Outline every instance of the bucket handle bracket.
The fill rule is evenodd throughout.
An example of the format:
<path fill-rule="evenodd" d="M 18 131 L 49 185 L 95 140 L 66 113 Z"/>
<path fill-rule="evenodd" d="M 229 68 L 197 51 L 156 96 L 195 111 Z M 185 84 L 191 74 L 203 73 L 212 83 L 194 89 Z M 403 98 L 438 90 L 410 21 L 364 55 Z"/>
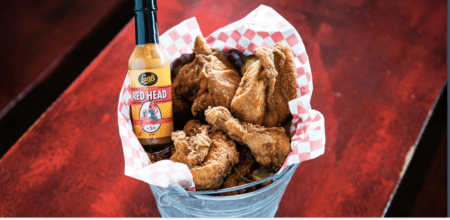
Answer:
<path fill-rule="evenodd" d="M 169 207 L 178 203 L 182 201 L 179 199 L 176 201 L 168 204 L 164 204 L 162 201 L 162 198 L 167 195 L 172 194 L 176 194 L 180 197 L 189 197 L 189 195 L 185 189 L 180 186 L 176 184 L 169 184 L 169 190 L 161 194 L 158 199 L 158 204 L 163 207 Z"/>

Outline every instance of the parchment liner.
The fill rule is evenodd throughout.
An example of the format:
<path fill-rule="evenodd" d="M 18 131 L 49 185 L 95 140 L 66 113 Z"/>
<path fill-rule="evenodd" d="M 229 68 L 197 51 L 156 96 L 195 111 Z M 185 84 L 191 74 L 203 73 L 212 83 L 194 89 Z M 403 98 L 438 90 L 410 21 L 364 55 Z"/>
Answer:
<path fill-rule="evenodd" d="M 325 139 L 324 116 L 319 112 L 310 108 L 310 102 L 313 89 L 311 71 L 309 62 L 302 39 L 294 27 L 270 7 L 261 5 L 242 19 L 219 29 L 205 39 L 212 48 L 228 53 L 230 49 L 235 48 L 247 55 L 252 55 L 257 47 L 271 47 L 278 42 L 284 42 L 292 48 L 296 65 L 297 81 L 296 85 L 298 98 L 289 102 L 289 107 L 293 118 L 290 129 L 291 133 L 291 145 L 292 151 L 282 166 L 280 171 L 292 164 L 315 158 L 323 154 L 325 149 Z M 177 184 L 188 190 L 195 190 L 192 174 L 185 164 L 164 160 L 152 164 L 132 130 L 132 126 L 130 118 L 130 108 L 131 96 L 130 81 L 127 74 L 120 93 L 118 108 L 118 119 L 119 131 L 122 142 L 125 164 L 125 175 L 138 179 L 150 184 L 165 187 L 172 183 Z M 196 36 L 202 35 L 195 17 L 183 21 L 160 36 L 160 42 L 172 61 L 172 69 L 179 67 L 190 60 Z"/>

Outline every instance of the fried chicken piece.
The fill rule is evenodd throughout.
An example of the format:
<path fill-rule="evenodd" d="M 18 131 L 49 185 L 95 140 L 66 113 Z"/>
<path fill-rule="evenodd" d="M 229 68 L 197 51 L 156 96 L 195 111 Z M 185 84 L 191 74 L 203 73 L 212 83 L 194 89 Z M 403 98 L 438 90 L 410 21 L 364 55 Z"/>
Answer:
<path fill-rule="evenodd" d="M 277 141 L 275 156 L 275 157 L 272 158 L 272 166 L 274 170 L 278 170 L 283 164 L 287 157 L 290 153 L 291 151 L 290 140 L 288 136 L 287 136 L 284 128 L 282 127 L 274 127 L 270 128 L 266 128 L 268 129 L 265 133 L 270 133 L 271 137 Z"/>
<path fill-rule="evenodd" d="M 282 42 L 276 44 L 272 47 L 275 59 L 274 58 L 275 68 L 279 74 L 276 77 L 276 81 L 274 91 L 272 97 L 268 101 L 269 104 L 265 116 L 264 121 L 262 125 L 267 127 L 282 126 L 286 123 L 289 118 L 290 114 L 289 105 L 288 103 L 289 101 L 297 98 L 297 90 L 295 85 L 297 77 L 296 72 L 296 66 L 292 52 L 290 47 Z"/>
<path fill-rule="evenodd" d="M 198 120 L 190 120 L 184 127 L 183 131 L 177 131 L 172 133 L 172 140 L 174 141 L 175 151 L 170 159 L 175 162 L 185 163 L 190 169 L 193 175 L 194 182 L 197 189 L 218 189 L 223 183 L 224 178 L 231 172 L 233 165 L 239 162 L 239 155 L 236 149 L 235 143 L 222 132 L 212 128 L 210 125 L 204 125 Z"/>
<path fill-rule="evenodd" d="M 194 116 L 201 114 L 201 116 L 208 106 L 222 106 L 229 108 L 231 101 L 235 94 L 240 82 L 240 75 L 233 67 L 226 57 L 216 50 L 210 48 L 203 37 L 198 36 L 195 41 L 194 50 L 196 57 L 191 63 L 186 65 L 181 68 L 179 74 L 175 77 L 172 88 L 174 95 L 183 98 L 178 100 L 184 100 L 188 103 L 192 103 L 191 111 Z M 179 109 L 174 107 L 174 114 L 185 113 Z M 182 106 L 182 103 L 177 103 L 177 106 Z"/>
<path fill-rule="evenodd" d="M 266 48 L 257 48 L 255 51 L 257 56 L 260 60 L 253 63 L 246 71 L 240 83 L 235 96 L 232 100 L 230 108 L 232 114 L 238 118 L 250 123 L 257 124 L 262 124 L 265 112 L 266 100 L 266 96 L 271 97 L 273 93 L 275 82 L 275 78 L 278 74 L 275 70 L 273 62 L 274 57 L 272 51 Z M 268 101 L 272 99 L 268 98 Z"/>
<path fill-rule="evenodd" d="M 193 119 L 186 123 L 183 129 L 184 132 L 189 136 L 193 136 L 199 133 L 205 132 L 207 133 L 211 130 L 211 126 L 206 124 L 206 125 L 201 123 L 199 120 Z"/>
<path fill-rule="evenodd" d="M 275 77 L 277 77 L 278 73 L 274 66 L 274 58 L 273 51 L 269 49 L 265 48 L 257 48 L 255 51 L 257 57 L 260 59 L 261 65 L 264 69 L 262 70 L 267 74 L 264 74 L 268 76 L 267 79 L 266 98 L 267 106 L 274 106 L 273 99 L 273 95 L 275 87 L 276 79 Z"/>
<path fill-rule="evenodd" d="M 211 144 L 211 140 L 207 134 L 207 130 L 204 130 L 200 133 L 194 135 L 196 136 L 187 137 L 185 131 L 179 131 L 173 132 L 171 136 L 174 143 L 175 149 L 175 153 L 169 159 L 175 162 L 180 162 L 186 164 L 190 169 L 197 165 L 201 164 L 207 155 Z"/>
<path fill-rule="evenodd" d="M 212 142 L 208 135 L 208 133 L 212 126 L 206 125 L 202 125 L 200 121 L 196 120 L 190 120 L 185 124 L 183 131 L 179 131 L 173 132 L 171 136 L 173 141 L 174 141 L 175 151 L 170 159 L 175 162 L 179 162 L 184 163 L 190 168 L 201 164 L 207 155 Z"/>
<path fill-rule="evenodd" d="M 197 36 L 195 42 L 194 41 L 194 46 L 193 50 L 196 55 L 202 54 L 207 55 L 209 55 L 216 51 L 214 50 L 212 50 L 206 42 L 204 38 L 201 36 Z"/>
<path fill-rule="evenodd" d="M 271 49 L 265 48 L 259 48 L 255 49 L 255 53 L 259 60 L 252 64 L 245 72 L 235 96 L 232 100 L 230 108 L 232 114 L 241 120 L 254 124 L 261 125 L 268 127 L 279 127 L 283 126 L 289 117 L 290 113 L 288 103 L 291 100 L 297 98 L 296 87 L 295 88 L 296 78 L 295 65 L 290 47 L 283 43 L 277 43 Z"/>
<path fill-rule="evenodd" d="M 212 129 L 209 133 L 212 143 L 207 156 L 202 164 L 191 169 L 191 170 L 196 188 L 200 190 L 205 189 L 216 189 L 220 187 L 223 183 L 224 179 L 231 171 L 232 166 L 239 162 L 239 155 L 236 149 L 235 143 L 231 140 L 223 133 L 217 130 Z"/>
<path fill-rule="evenodd" d="M 242 122 L 232 117 L 231 113 L 225 107 L 214 107 L 205 111 L 206 121 L 211 125 L 224 132 L 232 139 L 248 146 L 256 160 L 261 166 L 266 166 L 271 165 L 276 168 L 280 168 L 290 151 L 290 145 L 288 136 L 285 133 L 284 128 L 280 127 L 267 128 L 259 125 L 254 125 L 250 123 Z"/>

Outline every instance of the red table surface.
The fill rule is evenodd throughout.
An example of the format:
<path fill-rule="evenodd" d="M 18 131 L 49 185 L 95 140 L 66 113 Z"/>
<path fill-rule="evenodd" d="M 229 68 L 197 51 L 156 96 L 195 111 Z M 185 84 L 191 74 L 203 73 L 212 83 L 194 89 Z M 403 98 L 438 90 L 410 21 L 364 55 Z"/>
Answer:
<path fill-rule="evenodd" d="M 279 206 L 276 216 L 382 216 L 384 211 L 408 161 L 406 156 L 415 149 L 415 142 L 432 105 L 441 87 L 447 80 L 446 48 L 447 36 L 446 1 L 384 1 L 344 0 L 302 1 L 294 4 L 288 1 L 227 1 L 206 0 L 202 1 L 158 1 L 158 20 L 161 33 L 185 19 L 195 16 L 204 35 L 208 35 L 216 29 L 239 19 L 261 4 L 272 7 L 290 22 L 299 32 L 305 44 L 311 65 L 314 87 L 311 105 L 325 115 L 325 123 L 327 140 L 325 154 L 300 165 L 287 188 Z M 0 216 L 160 216 L 148 184 L 124 175 L 124 163 L 117 122 L 117 106 L 120 89 L 127 71 L 127 61 L 134 47 L 134 24 L 132 20 L 64 93 L 8 152 L 0 161 L 0 201 Z"/>
<path fill-rule="evenodd" d="M 44 1 L 26 0 L 18 1 L 2 1 L 0 6 L 0 21 L 2 21 L 2 41 L 0 41 L 0 48 L 2 48 L 2 73 L 0 77 L 0 113 L 13 99 L 21 99 L 20 93 L 27 92 L 26 88 L 31 89 L 35 84 L 45 79 L 74 48 L 84 39 L 108 17 L 115 8 L 121 6 L 124 0 L 105 0 L 101 1 L 79 0 L 50 0 Z"/>

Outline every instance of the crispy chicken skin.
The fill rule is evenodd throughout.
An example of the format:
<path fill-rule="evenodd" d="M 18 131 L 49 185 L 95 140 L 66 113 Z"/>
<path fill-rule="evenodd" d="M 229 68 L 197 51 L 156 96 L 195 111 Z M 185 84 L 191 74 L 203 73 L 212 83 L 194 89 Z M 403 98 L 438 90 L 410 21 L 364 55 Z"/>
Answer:
<path fill-rule="evenodd" d="M 290 116 L 288 101 L 297 98 L 296 79 L 296 67 L 291 49 L 287 44 L 277 43 L 271 48 L 255 48 L 255 54 L 258 60 L 249 66 L 241 78 L 240 74 L 236 71 L 226 57 L 215 49 L 211 49 L 203 37 L 197 36 L 194 45 L 195 60 L 181 68 L 172 85 L 174 118 L 182 119 L 186 122 L 190 116 L 204 116 L 209 125 L 202 124 L 199 120 L 191 120 L 186 123 L 183 130 L 171 133 L 175 151 L 169 160 L 185 163 L 191 171 L 196 188 L 200 190 L 226 188 L 245 184 L 251 180 L 247 179 L 252 173 L 256 166 L 270 166 L 277 171 L 282 165 L 291 151 L 290 141 L 283 128 Z M 244 145 L 239 151 L 235 148 L 238 142 Z M 232 195 L 246 191 L 226 193 Z"/>
<path fill-rule="evenodd" d="M 264 117 L 266 104 L 266 100 L 272 100 L 268 97 L 271 97 L 273 93 L 275 82 L 275 78 L 277 74 L 273 63 L 274 57 L 270 49 L 262 48 L 255 49 L 257 57 L 261 60 L 257 61 L 250 66 L 245 73 L 240 83 L 235 96 L 232 100 L 230 110 L 236 117 L 247 122 L 255 124 L 262 124 Z"/>
<path fill-rule="evenodd" d="M 271 108 L 274 107 L 273 96 L 276 80 L 278 73 L 274 66 L 274 58 L 273 51 L 269 49 L 265 48 L 258 48 L 255 50 L 256 56 L 260 59 L 260 63 L 263 68 L 262 72 L 264 72 L 267 77 L 267 83 L 266 94 L 265 94 L 267 104 L 265 104 Z"/>
<path fill-rule="evenodd" d="M 261 166 L 266 166 L 271 165 L 275 168 L 280 168 L 290 151 L 290 146 L 289 139 L 285 133 L 284 128 L 280 127 L 267 128 L 259 125 L 254 125 L 250 123 L 242 122 L 232 117 L 231 113 L 225 107 L 214 107 L 205 111 L 206 121 L 215 128 L 226 133 L 231 139 L 244 144 L 248 146 L 256 160 Z"/>
<path fill-rule="evenodd" d="M 289 101 L 297 98 L 297 90 L 295 85 L 297 76 L 296 73 L 296 67 L 291 49 L 289 46 L 283 43 L 276 43 L 273 48 L 275 68 L 279 74 L 276 77 L 275 87 L 271 100 L 267 100 L 269 104 L 265 116 L 264 121 L 262 125 L 267 127 L 282 126 L 286 123 L 289 118 L 290 114 L 289 105 Z"/>
<path fill-rule="evenodd" d="M 185 126 L 183 131 L 177 131 L 172 133 L 172 139 L 174 142 L 175 148 L 175 152 L 170 159 L 175 162 L 185 163 L 190 168 L 197 189 L 216 189 L 221 186 L 225 177 L 231 172 L 231 168 L 237 163 L 239 162 L 239 154 L 236 149 L 235 143 L 222 132 L 212 128 L 210 125 L 202 125 L 200 121 L 196 120 L 190 120 Z"/>
<path fill-rule="evenodd" d="M 191 63 L 186 65 L 181 68 L 179 73 L 174 80 L 172 87 L 173 92 L 175 97 L 180 97 L 183 99 L 177 99 L 177 102 L 184 100 L 188 102 L 192 103 L 191 111 L 194 116 L 200 114 L 202 115 L 208 106 L 222 106 L 229 108 L 231 101 L 235 94 L 240 82 L 240 75 L 233 67 L 226 57 L 219 52 L 210 48 L 203 37 L 199 36 L 195 39 L 194 50 L 196 57 Z M 185 113 L 179 109 L 174 107 L 174 114 Z M 176 103 L 176 106 L 182 106 L 184 103 Z"/>
<path fill-rule="evenodd" d="M 173 132 L 171 136 L 175 146 L 175 153 L 169 159 L 175 162 L 180 162 L 186 164 L 190 169 L 197 165 L 201 164 L 207 155 L 211 144 L 211 139 L 207 136 L 207 131 L 203 131 L 195 135 L 196 136 L 187 137 L 185 131 L 177 131 Z"/>
<path fill-rule="evenodd" d="M 210 131 L 211 127 L 211 126 L 206 124 L 206 125 L 201 123 L 199 120 L 193 119 L 186 123 L 183 129 L 184 132 L 189 136 L 193 136 L 199 133 L 205 132 L 207 133 Z"/>
<path fill-rule="evenodd" d="M 214 129 L 209 132 L 212 142 L 212 144 L 209 151 L 207 156 L 202 164 L 191 169 L 191 170 L 196 188 L 201 190 L 204 189 L 215 189 L 219 188 L 222 184 L 225 178 L 229 173 L 230 175 L 233 165 L 239 162 L 239 155 L 236 149 L 235 143 L 231 140 L 223 133 Z"/>
<path fill-rule="evenodd" d="M 259 60 L 251 65 L 244 74 L 234 97 L 231 103 L 230 110 L 232 114 L 241 120 L 254 124 L 261 125 L 268 127 L 280 127 L 284 125 L 289 117 L 290 113 L 288 103 L 291 100 L 297 98 L 295 83 L 296 79 L 295 65 L 290 47 L 283 43 L 277 43 L 271 49 L 267 48 L 259 48 L 255 49 L 255 53 Z"/>

